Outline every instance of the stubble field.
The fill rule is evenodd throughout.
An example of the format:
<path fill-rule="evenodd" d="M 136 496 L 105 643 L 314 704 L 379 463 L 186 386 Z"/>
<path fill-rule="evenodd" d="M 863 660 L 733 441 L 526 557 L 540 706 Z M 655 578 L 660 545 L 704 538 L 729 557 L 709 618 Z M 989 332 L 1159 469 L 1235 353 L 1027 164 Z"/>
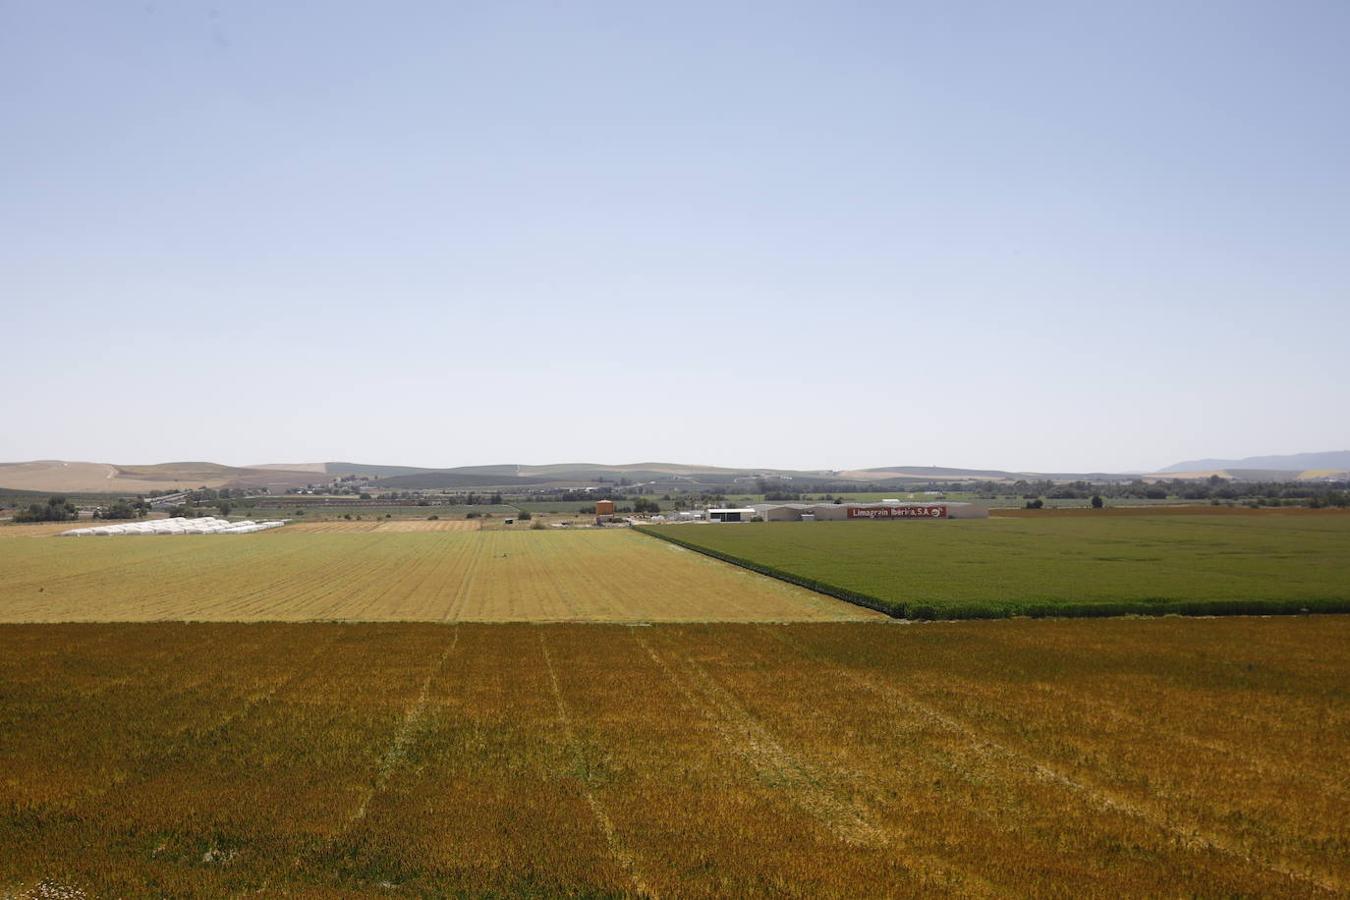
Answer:
<path fill-rule="evenodd" d="M 333 520 L 313 522 L 292 522 L 286 526 L 290 533 L 324 534 L 329 533 L 416 533 L 439 532 L 471 532 L 480 530 L 480 520 L 476 519 L 389 519 L 385 520 L 374 519 L 370 520 Z"/>
<path fill-rule="evenodd" d="M 404 533 L 403 524 L 343 523 L 335 530 L 287 527 L 271 532 L 249 535 L 9 539 L 0 553 L 0 622 L 197 620 L 202 621 L 829 621 L 877 618 L 877 614 L 626 531 L 425 531 L 419 521 L 417 531 Z M 4 530 L 24 534 L 26 526 Z"/>
<path fill-rule="evenodd" d="M 1350 792 L 1344 760 L 1350 752 L 1350 617 L 1312 617 L 889 624 L 713 625 L 140 624 L 0 625 L 0 892 L 83 890 L 90 896 L 286 894 L 313 896 L 499 895 L 1096 896 L 1324 896 L 1350 891 Z"/>

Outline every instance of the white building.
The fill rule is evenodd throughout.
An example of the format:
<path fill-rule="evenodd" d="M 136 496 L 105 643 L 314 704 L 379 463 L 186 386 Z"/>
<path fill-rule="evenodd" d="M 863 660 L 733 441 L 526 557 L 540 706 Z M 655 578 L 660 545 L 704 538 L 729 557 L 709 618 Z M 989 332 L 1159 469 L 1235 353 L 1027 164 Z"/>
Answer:
<path fill-rule="evenodd" d="M 903 502 L 896 500 L 884 500 L 880 502 L 804 503 L 773 503 L 757 504 L 753 509 L 764 521 L 800 521 L 807 516 L 813 517 L 807 521 L 822 520 L 963 519 L 989 517 L 988 508 L 964 502 Z"/>
<path fill-rule="evenodd" d="M 756 508 L 752 507 L 742 508 L 711 508 L 707 510 L 709 521 L 728 522 L 747 522 L 751 520 L 758 514 Z"/>

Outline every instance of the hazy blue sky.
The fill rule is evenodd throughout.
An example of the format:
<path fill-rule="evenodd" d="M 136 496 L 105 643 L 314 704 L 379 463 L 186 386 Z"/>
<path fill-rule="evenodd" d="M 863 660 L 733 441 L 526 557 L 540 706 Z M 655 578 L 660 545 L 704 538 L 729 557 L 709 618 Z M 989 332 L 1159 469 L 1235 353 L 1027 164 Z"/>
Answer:
<path fill-rule="evenodd" d="M 0 460 L 62 457 L 124 463 L 201 458 L 224 462 L 352 460 L 433 465 L 509 462 L 665 460 L 798 468 L 928 464 L 1055 470 L 1145 470 L 1186 458 L 1350 447 L 1350 2 L 654 4 L 0 1 L 0 295 L 5 389 L 0 392 Z"/>

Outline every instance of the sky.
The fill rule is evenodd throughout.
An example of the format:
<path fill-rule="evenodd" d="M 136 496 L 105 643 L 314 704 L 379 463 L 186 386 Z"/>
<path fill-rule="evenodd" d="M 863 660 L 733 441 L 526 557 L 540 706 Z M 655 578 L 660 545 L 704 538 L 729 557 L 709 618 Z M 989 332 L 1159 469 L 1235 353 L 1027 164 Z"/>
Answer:
<path fill-rule="evenodd" d="M 432 466 L 507 463 L 660 461 L 793 468 L 941 465 L 1044 471 L 1149 471 L 1183 459 L 1350 448 L 1350 103 L 1350 3 L 1335 2 L 925 3 L 338 3 L 0 0 L 0 460 L 299 462 L 340 460 Z"/>

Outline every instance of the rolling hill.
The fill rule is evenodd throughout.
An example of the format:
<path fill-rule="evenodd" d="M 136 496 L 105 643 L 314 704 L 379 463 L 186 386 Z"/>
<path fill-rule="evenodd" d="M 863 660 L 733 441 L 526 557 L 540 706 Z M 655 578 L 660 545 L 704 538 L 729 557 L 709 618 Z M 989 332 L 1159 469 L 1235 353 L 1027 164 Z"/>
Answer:
<path fill-rule="evenodd" d="M 1350 475 L 1350 450 L 1248 457 L 1240 459 L 1202 459 L 1183 461 L 1160 470 L 1154 477 L 1163 476 L 1177 478 L 1207 478 L 1213 475 L 1245 481 L 1283 481 L 1340 478 Z"/>
<path fill-rule="evenodd" d="M 840 471 L 726 467 L 659 462 L 619 464 L 561 463 L 542 465 L 502 464 L 440 468 L 346 462 L 274 463 L 235 467 L 197 460 L 142 465 L 53 460 L 0 463 L 0 490 L 121 495 L 194 488 L 266 488 L 274 494 L 351 475 L 372 479 L 374 487 L 392 490 L 441 490 L 532 487 L 571 488 L 602 484 L 638 484 L 667 489 L 753 490 L 762 479 L 781 489 L 826 485 L 837 490 L 864 485 L 901 488 L 934 481 L 990 481 L 1010 483 L 1020 479 L 1032 480 L 1109 482 L 1143 478 L 1152 481 L 1176 478 L 1207 478 L 1213 475 L 1251 481 L 1266 481 L 1342 477 L 1350 468 L 1350 451 L 1246 458 L 1241 460 L 1207 459 L 1178 463 L 1150 475 L 1097 473 L 1035 473 L 1004 470 L 902 465 Z"/>
<path fill-rule="evenodd" d="M 1159 474 L 1225 470 L 1262 470 L 1286 472 L 1300 472 L 1308 470 L 1324 470 L 1345 471 L 1350 470 L 1350 450 L 1259 456 L 1236 459 L 1200 459 L 1180 462 L 1159 470 Z"/>
<path fill-rule="evenodd" d="M 0 463 L 0 489 L 57 493 L 105 493 L 122 495 L 196 488 L 247 487 L 266 487 L 275 492 L 321 480 L 326 477 L 313 470 L 305 471 L 266 467 L 234 467 L 206 462 L 176 462 L 145 465 L 126 465 L 73 461 L 42 460 L 16 463 Z"/>

